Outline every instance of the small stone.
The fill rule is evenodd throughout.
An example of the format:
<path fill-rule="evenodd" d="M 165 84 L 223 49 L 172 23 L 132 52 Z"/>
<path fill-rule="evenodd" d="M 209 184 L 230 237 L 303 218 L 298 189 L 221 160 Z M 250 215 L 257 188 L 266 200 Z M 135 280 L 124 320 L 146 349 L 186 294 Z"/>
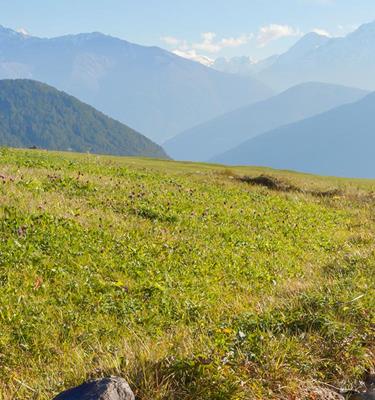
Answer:
<path fill-rule="evenodd" d="M 54 398 L 54 400 L 135 400 L 135 397 L 129 385 L 123 378 L 115 377 L 110 377 L 86 382 L 79 386 L 63 392 Z"/>

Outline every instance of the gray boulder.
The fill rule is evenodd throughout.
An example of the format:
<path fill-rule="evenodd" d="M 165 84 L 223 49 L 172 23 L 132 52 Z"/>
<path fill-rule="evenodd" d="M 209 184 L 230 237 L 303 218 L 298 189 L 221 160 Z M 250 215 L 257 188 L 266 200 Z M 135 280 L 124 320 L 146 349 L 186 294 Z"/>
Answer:
<path fill-rule="evenodd" d="M 63 392 L 53 399 L 55 400 L 135 400 L 135 397 L 129 385 L 123 378 L 115 377 L 110 377 L 91 381 L 84 383 L 81 385 Z"/>
<path fill-rule="evenodd" d="M 372 392 L 356 393 L 357 392 L 351 393 L 349 393 L 346 397 L 346 399 L 351 400 L 375 400 L 375 393 L 373 390 Z"/>

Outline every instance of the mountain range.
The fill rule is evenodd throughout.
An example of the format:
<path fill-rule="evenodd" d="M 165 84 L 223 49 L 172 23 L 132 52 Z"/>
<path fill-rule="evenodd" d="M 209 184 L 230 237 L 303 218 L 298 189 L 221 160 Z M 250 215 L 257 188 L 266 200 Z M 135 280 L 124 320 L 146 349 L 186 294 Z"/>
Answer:
<path fill-rule="evenodd" d="M 174 159 L 198 161 L 207 161 L 215 156 L 228 150 L 251 138 L 280 126 L 304 119 L 344 104 L 356 101 L 365 96 L 368 92 L 358 89 L 323 83 L 304 83 L 287 90 L 282 93 L 264 101 L 228 113 L 186 131 L 166 142 L 163 147 Z"/>
<path fill-rule="evenodd" d="M 0 146 L 25 147 L 35 147 L 54 150 L 64 150 L 105 154 L 169 158 L 161 147 L 132 129 L 106 116 L 100 112 L 76 99 L 45 84 L 29 80 L 0 80 Z"/>
<path fill-rule="evenodd" d="M 256 77 L 256 75 L 266 68 L 270 66 L 278 59 L 279 55 L 274 55 L 262 60 L 258 61 L 254 60 L 247 56 L 238 56 L 230 58 L 218 57 L 211 65 L 212 68 L 222 72 L 241 75 L 242 76 L 249 76 Z"/>
<path fill-rule="evenodd" d="M 235 149 L 216 157 L 212 161 L 230 164 L 239 164 L 265 166 L 282 169 L 289 169 L 318 174 L 352 177 L 374 178 L 375 164 L 374 150 L 375 146 L 375 92 L 354 103 L 345 105 L 299 122 L 281 127 L 251 139 Z"/>
<path fill-rule="evenodd" d="M 311 33 L 306 35 L 284 54 L 280 56 L 269 66 L 261 71 L 256 75 L 258 79 L 265 82 L 276 90 L 282 90 L 302 82 L 313 81 L 326 82 L 362 88 L 368 90 L 375 90 L 375 39 L 375 21 L 361 26 L 356 30 L 345 37 L 329 37 Z"/>
<path fill-rule="evenodd" d="M 375 90 L 375 76 L 373 72 L 375 68 L 375 21 L 362 25 L 357 29 L 344 37 L 330 37 L 314 32 L 307 33 L 293 46 L 283 54 L 272 56 L 264 60 L 255 61 L 248 57 L 219 58 L 213 63 L 212 67 L 218 70 L 242 76 L 250 76 L 263 82 L 278 92 L 301 83 L 312 81 L 330 83 L 360 88 L 372 91 Z"/>
<path fill-rule="evenodd" d="M 253 78 L 219 72 L 156 47 L 145 47 L 99 33 L 71 35 L 49 39 L 30 36 L 0 27 L 0 79 L 15 78 L 25 78 L 45 82 L 76 97 L 137 130 L 156 141 L 161 142 L 190 127 L 242 106 L 264 99 L 272 94 L 272 90 Z"/>
<path fill-rule="evenodd" d="M 345 37 L 330 37 L 314 33 L 307 34 L 285 53 L 257 62 L 245 57 L 217 60 L 210 68 L 156 47 L 145 47 L 100 33 L 70 35 L 49 39 L 30 36 L 0 26 L 0 79 L 5 79 L 0 86 L 1 145 L 34 146 L 64 150 L 87 151 L 102 153 L 167 157 L 166 152 L 152 141 L 164 144 L 167 151 L 173 158 L 196 161 L 212 161 L 233 164 L 260 164 L 320 173 L 356 176 L 367 176 L 361 167 L 373 165 L 366 159 L 368 151 L 360 146 L 371 146 L 371 125 L 365 126 L 362 121 L 372 124 L 371 111 L 373 96 L 367 93 L 375 90 L 375 22 L 363 25 Z M 348 169 L 342 166 L 342 155 L 347 157 Z M 358 150 L 363 149 L 363 159 L 358 160 L 359 155 Z M 349 143 L 353 148 L 353 157 L 349 156 Z M 352 128 L 352 139 L 347 138 Z M 42 81 L 50 87 L 34 81 Z"/>

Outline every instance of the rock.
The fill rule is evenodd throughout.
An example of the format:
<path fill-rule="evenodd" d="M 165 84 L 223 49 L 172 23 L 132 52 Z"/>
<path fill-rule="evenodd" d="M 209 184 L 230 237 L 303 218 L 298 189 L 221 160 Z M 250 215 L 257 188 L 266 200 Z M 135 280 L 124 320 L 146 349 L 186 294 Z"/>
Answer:
<path fill-rule="evenodd" d="M 53 399 L 55 400 L 135 400 L 135 397 L 129 385 L 123 378 L 115 377 L 106 378 L 97 380 L 89 381 L 79 386 L 63 392 Z"/>
<path fill-rule="evenodd" d="M 367 392 L 363 393 L 357 393 L 349 394 L 346 398 L 346 399 L 351 400 L 375 400 L 375 392 Z"/>
<path fill-rule="evenodd" d="M 368 391 L 371 392 L 375 393 L 375 373 L 367 372 L 365 375 L 364 379 L 364 383 Z"/>

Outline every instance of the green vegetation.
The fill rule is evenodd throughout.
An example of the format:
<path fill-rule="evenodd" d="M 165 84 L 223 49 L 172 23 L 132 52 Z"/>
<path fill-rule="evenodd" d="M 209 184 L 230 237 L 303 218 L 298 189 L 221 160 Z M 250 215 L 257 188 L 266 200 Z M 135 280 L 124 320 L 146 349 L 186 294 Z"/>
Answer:
<path fill-rule="evenodd" d="M 252 168 L 225 169 L 221 166 L 141 159 L 2 149 L 0 158 L 0 399 L 51 399 L 53 395 L 90 377 L 117 374 L 128 379 L 140 400 L 159 399 L 318 399 L 306 393 L 323 382 L 345 386 L 352 386 L 368 368 L 374 367 L 375 209 L 375 181 L 342 180 Z M 242 178 L 264 174 L 278 179 L 272 189 Z"/>
<path fill-rule="evenodd" d="M 49 86 L 32 80 L 0 80 L 0 145 L 16 147 L 37 147 L 46 149 L 120 155 L 168 158 L 166 154 L 162 148 L 147 138 L 123 124 L 108 117 L 89 106 L 68 95 Z"/>

